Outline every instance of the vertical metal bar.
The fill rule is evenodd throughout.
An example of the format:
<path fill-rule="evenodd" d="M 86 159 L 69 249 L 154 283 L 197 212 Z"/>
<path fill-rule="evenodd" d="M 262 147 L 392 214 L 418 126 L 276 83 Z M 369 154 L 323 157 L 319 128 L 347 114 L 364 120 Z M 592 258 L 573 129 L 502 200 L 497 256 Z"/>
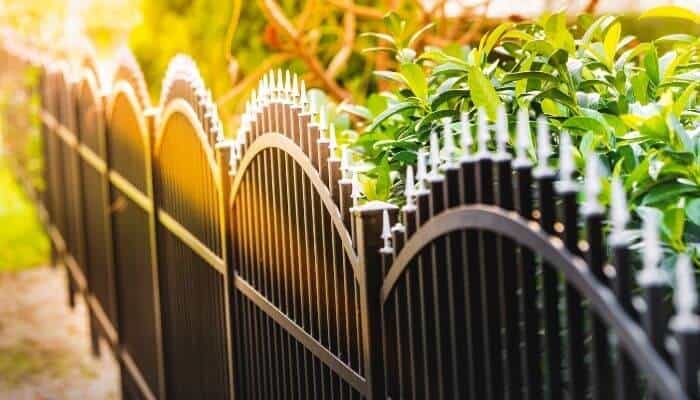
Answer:
<path fill-rule="evenodd" d="M 503 327 L 505 331 L 505 350 L 506 360 L 505 364 L 508 392 L 509 398 L 513 399 L 522 398 L 523 392 L 520 346 L 518 285 L 516 270 L 516 250 L 515 243 L 509 238 L 501 235 L 498 242 L 499 268 L 501 285 L 503 316 Z M 511 166 L 511 156 L 507 153 L 502 154 L 498 153 L 494 161 L 498 189 L 496 201 L 499 207 L 505 210 L 513 210 L 513 172 Z"/>
<path fill-rule="evenodd" d="M 563 386 L 561 376 L 563 370 L 561 352 L 562 354 L 560 331 L 561 333 L 561 323 L 559 315 L 559 278 L 554 267 L 542 261 L 541 266 L 543 287 L 542 294 L 545 323 L 545 342 L 547 369 L 547 398 L 554 400 L 563 397 Z M 554 188 L 555 174 L 549 169 L 540 170 L 535 170 L 538 190 L 539 220 L 542 229 L 550 235 L 555 233 L 554 228 L 555 215 L 554 204 Z"/>
<path fill-rule="evenodd" d="M 383 306 L 380 291 L 383 280 L 381 265 L 381 257 L 379 250 L 383 245 L 380 237 L 382 225 L 382 214 L 386 209 L 395 220 L 395 215 L 398 209 L 394 206 L 388 204 L 375 202 L 360 207 L 355 210 L 356 225 L 358 229 L 358 251 L 361 279 L 362 284 L 360 290 L 363 325 L 362 333 L 364 346 L 364 364 L 369 391 L 366 395 L 367 400 L 378 400 L 384 398 L 385 393 L 384 370 L 382 342 L 382 312 Z"/>
<path fill-rule="evenodd" d="M 629 258 L 629 249 L 627 241 L 610 239 L 614 258 L 615 272 L 614 287 L 617 298 L 623 308 L 632 319 L 638 320 L 638 316 L 632 302 L 633 274 Z M 616 395 L 618 399 L 625 400 L 637 399 L 641 397 L 639 390 L 639 384 L 634 364 L 631 358 L 622 347 L 618 343 L 617 350 L 617 356 L 615 368 L 616 376 Z"/>
<path fill-rule="evenodd" d="M 613 395 L 613 382 L 611 374 L 612 368 L 610 357 L 610 348 L 607 337 L 607 329 L 605 324 L 599 316 L 594 314 L 591 316 L 592 322 L 592 330 L 591 335 L 593 355 L 592 356 L 592 367 L 593 397 L 595 400 L 610 399 Z M 585 220 L 587 241 L 588 245 L 588 263 L 591 270 L 595 277 L 603 284 L 608 285 L 608 280 L 604 272 L 605 255 L 603 243 L 602 228 L 603 217 L 602 212 L 593 212 L 587 214 Z"/>
<path fill-rule="evenodd" d="M 489 398 L 494 400 L 504 398 L 504 382 L 502 356 L 501 328 L 500 311 L 501 311 L 499 273 L 494 257 L 497 252 L 495 234 L 481 231 L 479 235 L 479 242 L 483 284 L 484 284 L 483 301 L 485 319 L 484 320 L 484 333 L 486 340 L 487 358 L 486 356 L 487 374 L 489 385 Z M 489 153 L 485 153 L 477 162 L 477 191 L 479 204 L 494 204 L 493 171 L 493 161 Z"/>
<path fill-rule="evenodd" d="M 486 398 L 487 394 L 486 356 L 485 347 L 486 341 L 481 323 L 484 319 L 484 314 L 482 280 L 482 272 L 480 264 L 479 241 L 478 232 L 474 230 L 465 230 L 464 235 L 464 248 L 463 257 L 466 261 L 465 266 L 466 270 L 464 284 L 464 291 L 467 295 L 467 304 L 466 315 L 468 330 L 470 363 L 469 364 L 469 372 L 471 387 L 469 388 L 470 398 Z M 461 170 L 462 203 L 468 205 L 477 203 L 477 159 L 469 157 L 462 159 L 460 164 Z"/>
<path fill-rule="evenodd" d="M 413 399 L 422 398 L 422 392 L 424 388 L 425 371 L 423 365 L 423 355 L 422 328 L 420 323 L 421 311 L 421 305 L 418 296 L 419 290 L 417 264 L 414 260 L 406 270 L 404 279 L 406 283 L 405 285 L 408 328 L 407 332 L 410 351 L 409 352 L 409 368 L 405 368 L 406 373 L 402 380 L 407 383 L 405 398 L 409 398 Z M 407 205 L 403 207 L 403 212 L 405 227 L 405 237 L 408 239 L 416 232 L 418 224 L 417 208 L 413 205 Z"/>
<path fill-rule="evenodd" d="M 537 302 L 536 276 L 537 272 L 533 253 L 523 246 L 519 247 L 520 256 L 518 260 L 519 264 L 519 277 L 522 294 L 522 308 L 525 342 L 525 349 L 524 360 L 526 396 L 527 400 L 538 400 L 543 398 L 542 391 L 542 371 L 540 367 L 540 361 L 539 322 Z M 528 163 L 514 163 L 517 179 L 517 206 L 519 214 L 527 219 L 531 219 L 533 210 L 531 189 L 532 183 L 532 166 Z"/>
<path fill-rule="evenodd" d="M 573 400 L 584 400 L 586 396 L 586 387 L 587 379 L 585 357 L 586 353 L 585 346 L 585 316 L 581 297 L 577 290 L 571 283 L 567 282 L 565 288 L 566 308 L 567 344 L 568 378 L 568 390 Z M 562 238 L 565 246 L 573 255 L 580 256 L 580 251 L 578 247 L 578 219 L 577 192 L 574 187 L 563 187 L 558 191 L 562 201 L 562 217 L 563 229 Z"/>

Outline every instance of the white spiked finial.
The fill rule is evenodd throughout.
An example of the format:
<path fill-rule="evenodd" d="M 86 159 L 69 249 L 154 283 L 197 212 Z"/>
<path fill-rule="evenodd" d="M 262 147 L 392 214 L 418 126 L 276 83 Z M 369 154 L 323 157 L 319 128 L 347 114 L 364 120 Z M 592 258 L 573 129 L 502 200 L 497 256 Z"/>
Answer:
<path fill-rule="evenodd" d="M 537 169 L 540 174 L 547 174 L 553 172 L 549 166 L 549 157 L 553 154 L 552 149 L 549 132 L 549 125 L 547 119 L 542 115 L 540 115 L 537 120 L 537 152 L 538 162 Z"/>
<path fill-rule="evenodd" d="M 291 94 L 292 98 L 292 102 L 295 102 L 298 98 L 300 94 L 299 91 L 299 79 L 297 74 L 294 74 L 293 77 L 292 86 L 292 90 Z"/>
<path fill-rule="evenodd" d="M 443 121 L 444 148 L 444 152 L 446 157 L 445 165 L 449 167 L 452 165 L 456 149 L 452 129 L 451 122 L 451 118 L 444 118 Z"/>
<path fill-rule="evenodd" d="M 700 320 L 694 311 L 698 302 L 698 297 L 694 270 L 690 258 L 687 254 L 680 254 L 677 259 L 676 264 L 676 288 L 674 300 L 677 311 L 671 322 L 672 328 L 677 331 L 696 330 L 700 328 Z"/>
<path fill-rule="evenodd" d="M 319 106 L 319 129 L 322 137 L 324 136 L 325 132 L 328 128 L 328 124 L 327 111 L 325 106 Z"/>
<path fill-rule="evenodd" d="M 509 137 L 508 128 L 508 122 L 505 107 L 500 104 L 497 110 L 496 131 L 497 152 L 500 157 L 509 157 L 507 150 L 507 145 Z"/>
<path fill-rule="evenodd" d="M 305 83 L 302 79 L 301 84 L 300 94 L 299 105 L 300 107 L 302 112 L 305 112 L 308 104 L 308 99 L 307 92 L 305 87 Z"/>
<path fill-rule="evenodd" d="M 430 158 L 431 168 L 430 177 L 433 178 L 439 177 L 440 154 L 440 150 L 438 137 L 436 131 L 432 129 L 430 136 Z"/>
<path fill-rule="evenodd" d="M 488 148 L 488 142 L 490 139 L 488 117 L 485 109 L 481 108 L 478 110 L 477 131 L 478 153 L 481 157 L 488 157 L 490 154 Z"/>
<path fill-rule="evenodd" d="M 424 182 L 427 177 L 426 154 L 422 149 L 418 151 L 417 158 L 417 171 L 416 175 L 418 186 L 418 190 L 421 191 L 425 190 Z"/>
<path fill-rule="evenodd" d="M 381 237 L 383 239 L 384 243 L 383 251 L 392 251 L 391 244 L 391 238 L 392 238 L 390 221 L 389 216 L 388 210 L 384 209 L 382 217 L 383 219 L 383 223 Z"/>
<path fill-rule="evenodd" d="M 311 116 L 311 121 L 313 122 L 315 118 L 315 115 L 318 113 L 319 107 L 318 101 L 316 96 L 309 95 L 309 103 L 308 112 Z"/>
<path fill-rule="evenodd" d="M 274 73 L 271 69 L 268 73 L 267 86 L 268 101 L 274 101 L 275 99 L 276 85 L 275 80 Z"/>
<path fill-rule="evenodd" d="M 629 214 L 624 186 L 618 177 L 613 177 L 611 185 L 610 217 L 612 224 L 611 241 L 615 244 L 624 244 L 624 234 L 629 218 Z"/>
<path fill-rule="evenodd" d="M 647 213 L 644 218 L 643 222 L 642 233 L 644 241 L 643 244 L 643 268 L 639 275 L 638 279 L 640 286 L 646 286 L 661 285 L 666 283 L 666 274 L 658 265 L 662 255 L 662 250 L 659 243 L 659 225 L 658 216 L 653 213 Z"/>
<path fill-rule="evenodd" d="M 330 155 L 333 159 L 335 156 L 335 152 L 337 148 L 337 141 L 335 125 L 330 123 L 329 128 L 329 145 Z"/>
<path fill-rule="evenodd" d="M 562 131 L 560 136 L 559 149 L 560 182 L 562 186 L 562 189 L 570 191 L 575 190 L 576 186 L 572 178 L 573 174 L 575 171 L 574 159 L 571 148 L 572 148 L 572 143 L 571 138 L 567 131 Z"/>
<path fill-rule="evenodd" d="M 284 95 L 284 80 L 283 73 L 281 68 L 277 68 L 277 86 L 278 100 L 282 100 Z"/>
<path fill-rule="evenodd" d="M 406 207 L 412 207 L 414 204 L 415 187 L 413 167 L 409 165 L 406 170 L 406 174 L 404 194 L 406 198 Z"/>
<path fill-rule="evenodd" d="M 467 112 L 462 112 L 460 118 L 460 145 L 462 149 L 463 153 L 462 159 L 470 159 L 472 155 L 472 150 L 473 140 L 471 130 L 471 125 L 469 120 L 469 116 Z"/>
<path fill-rule="evenodd" d="M 353 200 L 353 207 L 357 207 L 359 204 L 359 199 L 361 196 L 361 192 L 359 180 L 357 171 L 353 171 L 352 174 L 352 186 L 351 197 Z"/>
<path fill-rule="evenodd" d="M 529 114 L 527 108 L 519 108 L 517 115 L 517 122 L 516 153 L 515 164 L 521 166 L 528 166 L 531 164 L 527 154 L 531 143 L 529 120 Z"/>
<path fill-rule="evenodd" d="M 292 91 L 292 87 L 291 72 L 287 69 L 285 72 L 285 94 L 287 98 L 288 98 Z"/>
<path fill-rule="evenodd" d="M 586 165 L 586 174 L 584 184 L 584 188 L 586 197 L 582 208 L 583 214 L 603 213 L 603 208 L 598 199 L 599 196 L 602 189 L 601 180 L 601 170 L 602 168 L 597 154 L 593 153 L 589 155 Z"/>
<path fill-rule="evenodd" d="M 342 176 L 345 180 L 351 177 L 351 159 L 350 150 L 347 146 L 342 149 L 341 162 L 340 168 L 341 170 Z"/>

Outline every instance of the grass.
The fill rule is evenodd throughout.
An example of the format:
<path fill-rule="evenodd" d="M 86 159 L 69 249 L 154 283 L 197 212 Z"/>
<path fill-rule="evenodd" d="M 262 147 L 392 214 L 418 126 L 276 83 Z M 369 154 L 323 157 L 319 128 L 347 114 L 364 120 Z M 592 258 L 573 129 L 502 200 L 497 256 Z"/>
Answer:
<path fill-rule="evenodd" d="M 4 158 L 0 155 L 0 271 L 17 271 L 36 266 L 45 265 L 49 258 L 49 242 L 39 220 L 37 212 L 30 200 L 22 190 L 13 176 Z"/>

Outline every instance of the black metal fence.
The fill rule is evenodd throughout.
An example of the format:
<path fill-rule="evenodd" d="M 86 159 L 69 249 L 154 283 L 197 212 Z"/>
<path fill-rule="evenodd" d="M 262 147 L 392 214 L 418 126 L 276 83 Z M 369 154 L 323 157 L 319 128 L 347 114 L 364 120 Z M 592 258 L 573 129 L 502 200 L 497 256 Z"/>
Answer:
<path fill-rule="evenodd" d="M 355 399 L 360 398 L 586 399 L 697 398 L 700 327 L 696 314 L 693 274 L 688 265 L 679 265 L 678 311 L 671 324 L 667 298 L 671 285 L 650 251 L 639 280 L 634 280 L 629 245 L 624 239 L 606 240 L 605 210 L 595 202 L 596 186 L 592 182 L 582 214 L 577 208 L 578 189 L 565 171 L 558 173 L 541 162 L 536 169 L 523 154 L 511 161 L 500 133 L 498 154 L 484 146 L 491 138 L 485 123 L 480 127 L 476 154 L 468 124 L 444 126 L 442 153 L 435 133 L 430 174 L 422 154 L 415 182 L 412 169 L 406 173 L 406 205 L 401 210 L 387 203 L 363 201 L 347 149 L 340 153 L 324 114 L 310 106 L 303 83 L 289 73 L 268 74 L 252 96 L 235 139 L 226 139 L 210 96 L 191 60 L 178 55 L 168 68 L 159 105 L 151 106 L 139 68 L 126 51 L 117 60 L 117 71 L 111 81 L 102 80 L 90 57 L 77 69 L 52 61 L 42 63 L 41 91 L 46 191 L 36 199 L 46 213 L 57 262 L 68 267 L 71 292 L 83 294 L 89 306 L 95 350 L 98 338 L 106 338 L 121 364 L 123 398 Z M 37 62 L 6 44 L 2 57 L 4 74 L 17 64 Z M 461 131 L 462 157 L 457 159 L 452 130 Z M 654 248 L 655 225 L 649 224 L 647 247 Z"/>

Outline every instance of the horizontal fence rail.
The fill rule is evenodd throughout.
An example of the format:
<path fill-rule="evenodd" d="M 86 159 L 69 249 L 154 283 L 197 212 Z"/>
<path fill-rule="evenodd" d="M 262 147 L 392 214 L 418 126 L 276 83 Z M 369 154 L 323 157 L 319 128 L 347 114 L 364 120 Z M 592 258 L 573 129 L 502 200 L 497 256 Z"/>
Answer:
<path fill-rule="evenodd" d="M 5 39 L 1 54 L 2 74 L 18 74 L 29 67 L 40 71 L 40 84 L 25 88 L 41 96 L 41 141 L 44 187 L 30 185 L 21 161 L 12 165 L 37 203 L 51 240 L 54 261 L 68 269 L 70 298 L 80 293 L 89 305 L 93 350 L 104 338 L 120 362 L 123 399 L 437 399 L 460 398 L 483 399 L 697 399 L 700 337 L 691 266 L 679 262 L 675 317 L 666 305 L 671 286 L 654 252 L 658 227 L 650 222 L 645 228 L 645 267 L 635 278 L 629 244 L 622 235 L 625 205 L 615 198 L 612 232 L 607 238 L 606 210 L 597 202 L 596 170 L 587 171 L 583 206 L 578 205 L 579 190 L 564 159 L 558 171 L 547 164 L 548 131 L 542 126 L 538 142 L 539 164 L 533 165 L 519 146 L 515 160 L 506 152 L 507 125 L 500 120 L 495 124 L 498 153 L 490 151 L 491 128 L 482 114 L 434 127 L 429 158 L 422 150 L 418 155 L 418 168 L 405 170 L 405 206 L 364 201 L 348 149 L 340 149 L 323 108 L 312 106 L 303 81 L 290 72 L 269 72 L 253 92 L 235 137 L 226 137 L 210 94 L 190 57 L 178 56 L 169 64 L 158 105 L 152 106 L 139 66 L 127 49 L 119 52 L 113 77 L 104 79 L 91 52 L 77 65 L 46 59 Z M 529 116 L 525 113 L 517 131 L 529 137 Z M 475 145 L 468 118 L 478 121 Z"/>

